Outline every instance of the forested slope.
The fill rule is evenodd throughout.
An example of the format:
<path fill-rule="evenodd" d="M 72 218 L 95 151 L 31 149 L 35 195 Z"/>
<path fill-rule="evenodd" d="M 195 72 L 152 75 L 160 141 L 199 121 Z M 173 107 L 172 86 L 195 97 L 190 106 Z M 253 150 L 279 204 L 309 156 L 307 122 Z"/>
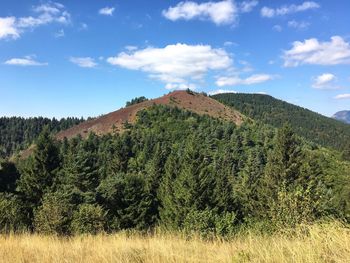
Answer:
<path fill-rule="evenodd" d="M 182 230 L 188 233 L 198 232 L 204 235 L 233 235 L 241 226 L 259 225 L 266 231 L 295 226 L 302 223 L 310 223 L 328 216 L 346 220 L 350 219 L 349 186 L 349 163 L 338 159 L 334 152 L 311 146 L 294 134 L 287 125 L 277 131 L 269 126 L 255 122 L 244 122 L 240 125 L 168 106 L 156 105 L 138 112 L 135 124 L 128 126 L 122 134 L 91 135 L 84 139 L 80 136 L 68 140 L 56 141 L 46 129 L 40 136 L 32 156 L 15 164 L 6 162 L 0 165 L 0 232 L 30 230 L 42 233 L 68 234 L 114 232 L 123 229 L 150 229 L 160 226 L 170 230 Z"/>
<path fill-rule="evenodd" d="M 350 125 L 345 124 L 333 119 L 311 111 L 307 109 L 277 99 L 267 95 L 255 94 L 227 93 L 229 94 L 220 94 L 212 96 L 212 97 L 225 104 L 233 107 L 243 114 L 257 121 L 271 125 L 275 127 L 282 127 L 284 123 L 289 122 L 292 128 L 298 135 L 302 136 L 311 141 L 326 147 L 330 147 L 339 150 L 343 150 L 349 145 L 350 139 Z"/>
<path fill-rule="evenodd" d="M 28 147 L 38 136 L 45 126 L 48 126 L 50 132 L 55 133 L 62 130 L 65 130 L 85 120 L 81 118 L 65 118 L 58 120 L 54 118 L 52 119 L 40 117 L 31 118 L 13 117 L 0 117 L 0 158 L 8 157 L 15 153 Z"/>

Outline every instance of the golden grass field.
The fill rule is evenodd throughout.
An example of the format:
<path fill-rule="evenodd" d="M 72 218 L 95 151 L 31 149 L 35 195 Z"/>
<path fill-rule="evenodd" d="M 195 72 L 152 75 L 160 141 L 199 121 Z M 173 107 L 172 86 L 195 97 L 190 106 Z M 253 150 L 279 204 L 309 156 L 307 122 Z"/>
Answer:
<path fill-rule="evenodd" d="M 328 224 L 308 227 L 306 232 L 298 231 L 292 235 L 288 234 L 278 234 L 267 236 L 252 233 L 242 234 L 230 241 L 226 241 L 218 239 L 207 241 L 196 238 L 187 239 L 176 234 L 162 234 L 144 235 L 120 233 L 121 234 L 90 236 L 80 236 L 68 238 L 25 234 L 21 235 L 0 235 L 0 262 L 12 263 L 23 262 L 33 263 L 38 262 L 48 263 L 63 262 L 80 262 L 89 263 L 112 262 L 235 262 L 301 262 L 305 263 L 330 262 L 350 262 L 350 230 L 339 224 Z"/>

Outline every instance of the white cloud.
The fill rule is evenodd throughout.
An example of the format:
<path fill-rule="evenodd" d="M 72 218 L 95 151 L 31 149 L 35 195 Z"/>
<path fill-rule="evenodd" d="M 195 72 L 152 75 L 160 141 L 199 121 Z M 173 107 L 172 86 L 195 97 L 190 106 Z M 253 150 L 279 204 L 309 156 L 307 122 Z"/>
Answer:
<path fill-rule="evenodd" d="M 225 1 L 214 2 L 210 2 L 198 3 L 191 1 L 181 2 L 174 6 L 162 11 L 163 16 L 172 21 L 181 20 L 190 20 L 194 19 L 205 20 L 209 20 L 216 24 L 216 25 L 233 24 L 237 22 L 238 15 L 239 11 L 234 1 L 230 0 L 223 0 Z"/>
<path fill-rule="evenodd" d="M 0 17 L 0 39 L 10 38 L 15 39 L 20 37 L 20 34 L 18 30 L 15 25 L 16 19 L 15 17 L 3 17 L 5 18 Z"/>
<path fill-rule="evenodd" d="M 278 25 L 274 25 L 272 28 L 273 30 L 277 32 L 281 32 L 283 30 L 282 26 Z"/>
<path fill-rule="evenodd" d="M 312 1 L 306 1 L 299 5 L 292 4 L 292 5 L 287 6 L 283 6 L 275 9 L 267 7 L 263 7 L 261 10 L 261 16 L 264 17 L 271 18 L 277 16 L 282 16 L 293 13 L 301 12 L 313 9 L 317 9 L 321 6 L 317 3 Z"/>
<path fill-rule="evenodd" d="M 214 95 L 226 93 L 237 93 L 237 91 L 231 90 L 219 89 L 217 90 L 216 90 L 208 92 L 209 95 Z"/>
<path fill-rule="evenodd" d="M 350 94 L 340 94 L 334 97 L 336 99 L 350 99 Z"/>
<path fill-rule="evenodd" d="M 8 65 L 21 66 L 46 66 L 49 64 L 47 63 L 46 63 L 35 61 L 33 56 L 26 56 L 23 58 L 13 58 L 6 61 L 5 62 L 4 64 Z"/>
<path fill-rule="evenodd" d="M 187 90 L 185 89 L 195 90 L 197 88 L 195 84 L 189 83 L 190 84 L 184 83 L 167 83 L 165 86 L 166 89 L 171 90 Z"/>
<path fill-rule="evenodd" d="M 293 42 L 292 46 L 293 46 L 290 50 L 284 51 L 283 57 L 284 59 L 284 67 L 294 67 L 303 64 L 329 65 L 348 64 L 350 63 L 350 45 L 347 41 L 346 43 L 343 38 L 339 36 L 332 36 L 330 42 L 320 42 L 314 38 L 305 40 L 304 42 L 298 41 Z"/>
<path fill-rule="evenodd" d="M 150 47 L 140 50 L 129 52 L 120 52 L 117 56 L 107 58 L 107 62 L 114 65 L 133 70 L 139 70 L 148 73 L 150 77 L 158 80 L 166 84 L 166 88 L 171 89 L 177 88 L 181 90 L 184 86 L 181 84 L 194 85 L 199 82 L 204 80 L 205 75 L 210 71 L 217 70 L 224 70 L 230 68 L 232 64 L 232 60 L 227 52 L 222 49 L 215 49 L 208 45 L 190 45 L 178 43 L 179 44 L 165 46 L 164 48 L 158 48 Z"/>
<path fill-rule="evenodd" d="M 335 75 L 330 73 L 324 73 L 314 78 L 313 82 L 312 87 L 318 89 L 335 89 L 340 88 L 335 85 L 336 78 L 337 79 Z"/>
<path fill-rule="evenodd" d="M 241 3 L 240 4 L 240 11 L 243 13 L 247 13 L 252 11 L 254 7 L 258 5 L 259 2 L 256 0 L 253 0 L 249 1 L 244 1 Z"/>
<path fill-rule="evenodd" d="M 33 7 L 33 11 L 38 15 L 36 16 L 21 17 L 17 19 L 17 27 L 21 29 L 29 28 L 33 28 L 38 26 L 47 24 L 52 23 L 57 23 L 66 24 L 70 23 L 70 14 L 66 11 L 64 6 L 62 4 L 49 2 L 49 3 Z"/>
<path fill-rule="evenodd" d="M 113 7 L 105 7 L 103 8 L 102 8 L 99 10 L 99 14 L 103 15 L 112 16 L 114 11 L 115 11 L 115 8 Z"/>
<path fill-rule="evenodd" d="M 62 4 L 49 2 L 48 3 L 33 7 L 32 11 L 36 14 L 33 16 L 21 17 L 17 18 L 13 16 L 9 17 L 0 18 L 0 39 L 5 38 L 10 38 L 15 39 L 20 37 L 20 36 L 25 30 L 32 29 L 39 26 L 44 25 L 51 23 L 55 23 L 66 24 L 70 23 L 70 15 Z"/>
<path fill-rule="evenodd" d="M 90 57 L 71 57 L 69 61 L 79 66 L 80 67 L 88 68 L 92 68 L 98 65 L 95 63 L 94 59 Z"/>
<path fill-rule="evenodd" d="M 261 83 L 274 79 L 275 77 L 271 75 L 267 74 L 254 74 L 247 78 L 243 79 L 238 76 L 223 77 L 219 77 L 216 82 L 216 85 L 220 87 L 227 86 L 246 85 L 251 85 Z"/>
<path fill-rule="evenodd" d="M 298 29 L 299 30 L 303 30 L 307 29 L 310 25 L 310 23 L 303 21 L 297 22 L 299 21 L 292 20 L 290 21 L 288 21 L 288 26 L 292 28 Z"/>

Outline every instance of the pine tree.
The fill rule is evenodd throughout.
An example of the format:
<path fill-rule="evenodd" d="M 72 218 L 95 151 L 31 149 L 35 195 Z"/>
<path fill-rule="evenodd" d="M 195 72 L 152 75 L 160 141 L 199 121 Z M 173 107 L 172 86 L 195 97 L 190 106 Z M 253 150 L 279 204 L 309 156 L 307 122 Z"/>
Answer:
<path fill-rule="evenodd" d="M 59 151 L 55 141 L 52 138 L 49 132 L 48 128 L 45 128 L 38 138 L 35 149 L 33 154 L 30 158 L 22 173 L 22 175 L 18 183 L 18 189 L 29 203 L 33 207 L 37 206 L 41 203 L 41 199 L 43 194 L 51 190 L 56 177 L 59 166 L 60 166 Z"/>

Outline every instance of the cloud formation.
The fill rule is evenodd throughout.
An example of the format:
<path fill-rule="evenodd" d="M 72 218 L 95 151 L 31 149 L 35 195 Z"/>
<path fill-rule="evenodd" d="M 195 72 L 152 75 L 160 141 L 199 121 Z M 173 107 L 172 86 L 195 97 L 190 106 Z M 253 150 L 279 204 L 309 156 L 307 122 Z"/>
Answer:
<path fill-rule="evenodd" d="M 284 16 L 289 14 L 301 12 L 314 9 L 320 8 L 320 6 L 318 3 L 311 1 L 306 1 L 299 5 L 292 4 L 292 5 L 287 6 L 283 6 L 275 9 L 267 7 L 266 6 L 262 8 L 260 13 L 262 17 L 271 18 L 278 16 Z"/>
<path fill-rule="evenodd" d="M 115 11 L 115 8 L 113 7 L 105 7 L 103 8 L 102 8 L 99 10 L 99 14 L 102 15 L 112 16 L 114 11 Z"/>
<path fill-rule="evenodd" d="M 334 97 L 336 99 L 350 99 L 350 93 L 346 94 L 340 94 Z"/>
<path fill-rule="evenodd" d="M 64 6 L 59 3 L 48 2 L 48 3 L 33 7 L 32 12 L 36 15 L 30 16 L 17 18 L 13 16 L 9 17 L 0 17 L 0 39 L 15 39 L 19 38 L 22 33 L 26 30 L 35 28 L 39 26 L 48 24 L 52 23 L 69 24 L 70 22 L 70 14 L 66 11 Z"/>
<path fill-rule="evenodd" d="M 181 2 L 174 6 L 162 11 L 163 16 L 168 19 L 172 21 L 183 20 L 192 20 L 196 19 L 201 20 L 207 20 L 211 21 L 217 25 L 233 24 L 237 22 L 239 9 L 233 0 L 226 0 L 218 2 L 210 2 L 198 3 L 191 1 Z M 252 8 L 247 1 L 247 3 L 244 10 L 249 10 Z M 248 2 L 254 2 L 253 0 Z"/>
<path fill-rule="evenodd" d="M 312 87 L 316 89 L 335 89 L 340 88 L 335 85 L 336 78 L 337 79 L 335 75 L 330 73 L 325 73 L 316 77 L 313 82 Z"/>
<path fill-rule="evenodd" d="M 230 68 L 233 62 L 226 50 L 213 48 L 208 45 L 190 45 L 178 43 L 173 45 L 168 45 L 163 48 L 159 48 L 149 47 L 144 49 L 127 52 L 120 52 L 117 56 L 107 58 L 107 62 L 113 65 L 132 70 L 139 70 L 148 73 L 149 77 L 156 79 L 166 84 L 166 88 L 171 89 L 181 89 L 189 87 L 195 88 L 197 82 L 202 82 L 205 76 L 209 71 L 222 70 Z"/>
<path fill-rule="evenodd" d="M 39 62 L 35 60 L 34 61 L 34 56 L 26 56 L 23 58 L 13 58 L 6 61 L 5 62 L 4 64 L 8 65 L 19 66 L 46 66 L 49 64 L 47 63 Z"/>
<path fill-rule="evenodd" d="M 216 90 L 208 92 L 209 95 L 214 95 L 226 93 L 237 93 L 237 91 L 231 90 L 221 89 L 217 89 L 219 90 Z"/>
<path fill-rule="evenodd" d="M 290 21 L 288 21 L 288 26 L 292 28 L 294 28 L 298 30 L 303 30 L 307 29 L 310 25 L 310 23 L 303 21 L 297 22 L 299 21 L 292 20 Z"/>
<path fill-rule="evenodd" d="M 257 6 L 259 2 L 256 0 L 253 0 L 249 1 L 245 1 L 241 2 L 239 8 L 240 6 L 240 11 L 243 13 L 247 13 L 252 11 L 253 10 L 255 6 Z"/>
<path fill-rule="evenodd" d="M 238 76 L 226 77 L 219 77 L 216 82 L 216 85 L 220 87 L 227 86 L 246 85 L 251 85 L 261 83 L 274 79 L 274 76 L 267 74 L 255 74 L 245 78 L 243 78 L 243 79 Z"/>
<path fill-rule="evenodd" d="M 97 66 L 97 63 L 95 63 L 94 59 L 90 57 L 72 57 L 68 60 L 73 63 L 79 66 L 79 67 L 88 68 L 93 68 Z"/>
<path fill-rule="evenodd" d="M 350 64 L 350 44 L 343 39 L 342 37 L 338 36 L 332 36 L 330 42 L 321 42 L 314 38 L 308 39 L 303 42 L 299 41 L 292 42 L 292 47 L 290 50 L 284 51 L 283 57 L 284 59 L 284 67 L 295 67 L 303 64 L 326 65 Z"/>

